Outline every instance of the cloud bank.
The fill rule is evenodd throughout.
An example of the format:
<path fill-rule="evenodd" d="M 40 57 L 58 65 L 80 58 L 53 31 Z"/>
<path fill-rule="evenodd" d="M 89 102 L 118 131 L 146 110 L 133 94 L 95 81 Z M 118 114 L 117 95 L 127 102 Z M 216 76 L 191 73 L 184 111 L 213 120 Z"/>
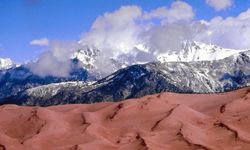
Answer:
<path fill-rule="evenodd" d="M 237 16 L 235 17 L 228 17 L 224 19 L 221 17 L 216 17 L 209 21 L 205 21 L 205 30 L 197 35 L 197 40 L 202 41 L 200 42 L 211 43 L 216 44 L 223 47 L 237 49 L 249 49 L 250 47 L 250 9 L 246 10 L 248 11 L 243 12 Z"/>
<path fill-rule="evenodd" d="M 186 40 L 190 38 L 190 34 L 192 26 L 188 25 L 195 15 L 191 6 L 184 2 L 176 1 L 169 7 L 161 7 L 151 11 L 147 12 L 143 11 L 139 6 L 124 6 L 114 12 L 106 13 L 103 15 L 98 17 L 91 27 L 90 31 L 84 34 L 80 41 L 81 45 L 89 45 L 94 46 L 98 49 L 100 49 L 102 54 L 112 58 L 127 61 L 126 63 L 130 64 L 132 60 L 136 60 L 139 55 L 149 55 L 153 56 L 159 52 L 163 52 L 169 50 L 177 50 L 180 45 L 180 40 Z M 138 51 L 138 46 L 143 45 L 151 49 L 145 49 Z"/>
<path fill-rule="evenodd" d="M 30 45 L 34 45 L 43 46 L 48 46 L 49 44 L 49 40 L 46 38 L 41 38 L 39 39 L 35 39 L 31 41 L 30 40 Z"/>
<path fill-rule="evenodd" d="M 226 48 L 239 49 L 246 49 L 250 48 L 250 9 L 242 13 L 235 17 L 229 17 L 225 18 L 219 17 L 215 17 L 210 20 L 195 20 L 195 13 L 191 5 L 181 1 L 175 1 L 168 7 L 160 7 L 149 11 L 145 11 L 138 6 L 134 5 L 128 6 L 124 6 L 112 12 L 108 12 L 98 17 L 92 25 L 89 31 L 83 34 L 83 35 L 79 40 L 78 44 L 72 44 L 68 46 L 58 46 L 58 43 L 51 47 L 50 51 L 44 53 L 32 68 L 35 73 L 42 75 L 67 76 L 70 71 L 70 63 L 69 59 L 71 54 L 76 48 L 79 49 L 89 46 L 97 48 L 100 52 L 94 65 L 95 65 L 97 70 L 103 70 L 107 74 L 111 73 L 110 59 L 118 60 L 122 63 L 129 65 L 136 63 L 143 63 L 153 61 L 155 61 L 158 55 L 171 52 L 181 51 L 184 41 L 195 41 L 215 44 Z M 219 1 L 207 0 L 207 3 L 214 6 L 218 10 L 224 9 L 232 5 L 232 1 L 224 0 Z"/>
<path fill-rule="evenodd" d="M 52 42 L 51 45 L 50 49 L 42 54 L 37 61 L 29 63 L 28 66 L 31 70 L 34 73 L 38 75 L 43 77 L 48 76 L 67 77 L 69 74 L 71 70 L 71 63 L 70 58 L 71 50 L 73 47 L 73 45 L 68 43 L 56 42 Z"/>

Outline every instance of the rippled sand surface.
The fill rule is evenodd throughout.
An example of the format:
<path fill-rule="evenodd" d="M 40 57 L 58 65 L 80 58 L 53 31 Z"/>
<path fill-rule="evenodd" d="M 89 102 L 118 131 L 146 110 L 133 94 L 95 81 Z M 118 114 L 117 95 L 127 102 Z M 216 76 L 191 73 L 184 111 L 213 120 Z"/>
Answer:
<path fill-rule="evenodd" d="M 192 150 L 196 149 L 213 150 L 250 150 L 250 87 L 232 92 L 219 94 L 183 94 L 165 93 L 147 96 L 139 99 L 126 100 L 118 103 L 101 103 L 85 105 L 68 105 L 48 107 L 26 107 L 11 105 L 6 105 L 0 106 L 0 150 Z"/>

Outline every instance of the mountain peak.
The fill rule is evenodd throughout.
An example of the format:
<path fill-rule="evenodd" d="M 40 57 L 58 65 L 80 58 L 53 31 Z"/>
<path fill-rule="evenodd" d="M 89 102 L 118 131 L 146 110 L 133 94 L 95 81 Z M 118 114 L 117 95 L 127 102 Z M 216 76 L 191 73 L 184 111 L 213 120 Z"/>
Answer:
<path fill-rule="evenodd" d="M 80 49 L 79 49 L 72 54 L 71 59 L 79 61 L 82 66 L 87 69 L 89 69 L 93 68 L 95 60 L 99 52 L 99 50 L 93 47 L 90 47 L 86 46 L 84 47 Z"/>
<path fill-rule="evenodd" d="M 249 50 L 240 50 L 228 49 L 220 47 L 216 45 L 211 44 L 207 44 L 199 42 L 193 41 L 184 41 L 182 45 L 182 49 L 179 51 L 172 52 L 168 52 L 164 54 L 159 55 L 157 58 L 160 62 L 181 62 L 200 61 L 207 61 L 218 60 L 223 59 L 232 55 L 233 55 L 237 54 L 241 52 L 247 51 Z"/>
<path fill-rule="evenodd" d="M 9 58 L 0 58 L 0 70 L 8 69 L 11 68 L 15 65 L 13 61 Z"/>

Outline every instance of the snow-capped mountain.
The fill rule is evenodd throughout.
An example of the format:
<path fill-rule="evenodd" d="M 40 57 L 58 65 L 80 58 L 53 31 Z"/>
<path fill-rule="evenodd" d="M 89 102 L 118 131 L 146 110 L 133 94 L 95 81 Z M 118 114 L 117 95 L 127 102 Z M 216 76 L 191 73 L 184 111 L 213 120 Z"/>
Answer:
<path fill-rule="evenodd" d="M 83 48 L 77 50 L 72 54 L 71 58 L 74 63 L 78 64 L 78 66 L 87 70 L 91 76 L 96 77 L 94 78 L 100 79 L 120 69 L 128 66 L 128 65 L 124 63 L 114 59 L 110 57 L 108 60 L 104 60 L 110 62 L 106 62 L 109 66 L 108 65 L 109 71 L 106 67 L 107 72 L 105 71 L 103 63 L 101 59 L 102 59 L 101 52 L 97 48 L 88 46 L 84 46 Z"/>
<path fill-rule="evenodd" d="M 241 52 L 247 51 L 249 50 L 240 50 L 228 49 L 217 46 L 212 44 L 208 44 L 192 41 L 193 42 L 187 41 L 182 43 L 182 48 L 180 51 L 168 52 L 164 54 L 160 54 L 157 58 L 160 62 L 182 62 L 201 61 L 210 61 L 223 59 L 232 55 L 234 55 Z"/>
<path fill-rule="evenodd" d="M 100 51 L 97 49 L 93 47 L 85 47 L 82 49 L 80 49 L 73 53 L 71 57 L 72 60 L 78 61 L 80 66 L 88 70 L 90 70 L 94 68 L 94 64 L 96 60 L 96 58 L 98 55 Z"/>
<path fill-rule="evenodd" d="M 220 47 L 216 45 L 203 43 L 194 41 L 184 41 L 181 46 L 182 48 L 178 51 L 166 50 L 166 53 L 154 54 L 156 59 L 153 61 L 160 61 L 161 63 L 170 62 L 182 62 L 203 61 L 210 61 L 223 59 L 230 56 L 238 54 L 241 52 L 249 51 L 247 50 L 240 50 L 228 49 Z M 79 61 L 82 67 L 83 67 L 91 72 L 91 70 L 98 70 L 96 63 L 97 59 L 101 59 L 100 55 L 102 55 L 100 51 L 102 51 L 94 47 L 86 46 L 85 45 L 82 49 L 78 50 L 72 54 L 71 58 Z M 130 65 L 148 63 L 148 61 L 135 60 L 131 60 L 131 62 L 129 63 L 122 60 L 110 58 L 111 63 L 113 68 L 113 72 L 126 67 Z M 135 51 L 139 52 L 148 53 L 150 53 L 149 52 L 151 48 L 146 46 L 142 44 L 134 45 Z"/>
<path fill-rule="evenodd" d="M 15 66 L 15 63 L 9 58 L 0 58 L 0 70 L 10 69 L 11 68 Z"/>
<path fill-rule="evenodd" d="M 4 103 L 13 103 L 23 105 L 34 105 L 45 106 L 61 104 L 76 103 L 90 103 L 104 101 L 118 101 L 129 98 L 133 98 L 166 91 L 172 92 L 197 93 L 209 93 L 229 91 L 235 89 L 246 86 L 250 86 L 250 51 L 246 51 L 244 52 L 238 53 L 220 60 L 206 61 L 180 62 L 164 62 L 166 63 L 155 62 L 142 65 L 135 65 L 119 70 L 113 74 L 98 81 L 87 84 L 84 82 L 68 82 L 56 84 L 52 84 L 40 86 L 28 89 L 16 95 L 7 98 Z"/>
<path fill-rule="evenodd" d="M 175 53 L 169 53 L 164 55 L 164 59 L 160 59 L 163 55 L 159 55 L 158 62 L 153 62 L 148 64 L 131 66 L 124 68 L 124 63 L 110 58 L 110 65 L 99 68 L 96 65 L 102 57 L 99 49 L 91 47 L 85 47 L 76 51 L 72 55 L 72 71 L 69 77 L 65 78 L 51 77 L 40 77 L 34 74 L 24 65 L 3 71 L 0 70 L 0 102 L 5 103 L 12 103 L 26 105 L 38 105 L 45 106 L 58 104 L 75 103 L 87 103 L 110 100 L 116 101 L 130 98 L 143 96 L 149 94 L 158 93 L 163 91 L 180 92 L 189 92 L 206 93 L 221 92 L 239 88 L 243 86 L 249 86 L 250 80 L 250 50 L 234 50 L 221 48 L 217 46 L 204 44 L 196 42 L 185 42 L 181 50 Z M 114 73 L 106 77 L 100 69 L 106 69 L 106 67 L 111 68 Z M 143 46 L 137 47 L 138 50 L 145 51 Z"/>

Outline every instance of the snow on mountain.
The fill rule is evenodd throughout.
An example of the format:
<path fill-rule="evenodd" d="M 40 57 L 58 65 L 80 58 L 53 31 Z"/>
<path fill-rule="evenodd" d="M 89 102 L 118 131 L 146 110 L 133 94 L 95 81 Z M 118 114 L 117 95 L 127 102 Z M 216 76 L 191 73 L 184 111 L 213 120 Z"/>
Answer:
<path fill-rule="evenodd" d="M 96 59 L 97 55 L 98 57 L 99 50 L 93 47 L 87 47 L 87 46 L 83 48 L 78 50 L 72 54 L 71 59 L 79 61 L 81 66 L 88 70 L 94 68 L 94 63 Z"/>
<path fill-rule="evenodd" d="M 0 58 L 0 70 L 10 69 L 11 68 L 15 65 L 13 61 L 9 58 Z"/>
<path fill-rule="evenodd" d="M 32 88 L 31 88 L 26 91 L 28 95 L 36 97 L 44 97 L 49 95 L 52 96 L 56 95 L 59 92 L 63 90 L 65 90 L 69 88 L 74 88 L 75 93 L 77 89 L 78 90 L 82 90 L 85 87 L 90 85 L 94 83 L 95 82 L 78 81 L 69 81 L 67 82 L 53 83 L 45 85 L 39 86 Z"/>
<path fill-rule="evenodd" d="M 249 50 L 240 50 L 228 49 L 224 48 L 211 44 L 207 44 L 199 42 L 193 41 L 185 41 L 182 45 L 182 49 L 175 51 L 170 50 L 165 53 L 158 54 L 152 57 L 156 58 L 156 61 L 159 61 L 163 63 L 168 62 L 181 62 L 202 61 L 207 61 L 220 60 L 225 58 Z M 83 67 L 88 70 L 97 69 L 96 63 L 97 57 L 102 54 L 101 53 L 97 48 L 93 47 L 86 46 L 81 49 L 78 50 L 72 54 L 71 58 L 81 62 L 82 67 Z M 118 59 L 118 60 L 111 58 L 110 59 L 110 60 L 113 65 L 113 71 L 120 70 L 118 69 L 124 68 L 131 65 L 148 63 L 148 59 L 142 60 L 136 59 L 134 58 L 128 62 L 129 60 L 124 61 L 123 59 Z M 139 54 L 145 54 L 149 55 L 153 51 L 150 47 L 146 47 L 146 46 L 142 44 L 139 44 L 134 46 L 135 50 L 134 51 Z"/>
<path fill-rule="evenodd" d="M 96 49 L 98 48 L 88 46 L 84 46 L 84 47 L 76 51 L 72 54 L 71 59 L 75 62 L 81 67 L 87 70 L 91 75 L 97 77 L 95 78 L 100 79 L 120 69 L 129 66 L 123 62 L 116 60 L 111 57 L 107 60 L 104 61 L 110 61 L 108 62 L 103 62 L 100 50 Z M 105 67 L 104 63 L 107 65 L 108 69 L 103 67 Z"/>
<path fill-rule="evenodd" d="M 165 91 L 171 92 L 192 93 L 206 93 L 223 92 L 232 90 L 247 86 L 249 86 L 250 80 L 250 51 L 248 51 L 219 60 L 209 61 L 177 62 L 168 62 L 162 63 L 158 62 L 154 62 L 141 65 L 134 65 L 120 70 L 102 79 L 95 82 L 65 82 L 46 85 L 30 88 L 4 101 L 3 104 L 13 103 L 21 105 L 37 106 L 46 106 L 62 104 L 77 103 L 89 103 L 111 101 L 118 101 L 130 98 L 140 97 L 151 94 L 159 93 Z"/>
<path fill-rule="evenodd" d="M 53 77 L 41 78 L 32 74 L 28 69 L 23 66 L 7 70 L 3 77 L 2 83 L 0 86 L 0 102 L 7 103 L 22 103 L 25 105 L 37 105 L 46 106 L 67 103 L 90 103 L 99 101 L 114 100 L 122 100 L 128 98 L 140 97 L 149 94 L 158 93 L 163 91 L 178 92 L 189 92 L 208 93 L 219 92 L 231 90 L 250 85 L 250 50 L 233 50 L 221 48 L 214 45 L 195 42 L 185 42 L 181 50 L 174 53 L 170 53 L 160 62 L 154 62 L 141 65 L 135 65 L 122 69 L 122 60 L 109 58 L 113 65 L 104 64 L 102 68 L 95 62 L 102 61 L 101 53 L 97 48 L 85 47 L 78 50 L 72 55 L 71 59 L 77 66 L 75 72 L 77 74 L 71 74 L 69 78 L 63 79 Z M 139 51 L 150 53 L 150 49 L 142 45 L 138 45 L 134 47 Z M 108 76 L 101 74 L 98 69 L 111 69 L 114 73 Z M 89 80 L 92 72 L 96 78 Z M 77 69 L 84 70 L 83 73 Z M 78 65 L 82 65 L 79 69 Z"/>
<path fill-rule="evenodd" d="M 160 54 L 157 58 L 160 62 L 181 62 L 200 61 L 210 61 L 223 59 L 232 55 L 233 55 L 237 54 L 241 52 L 247 51 L 249 50 L 237 50 L 222 48 L 218 46 L 212 44 L 208 44 L 192 41 L 193 42 L 187 41 L 185 42 L 183 42 L 182 49 L 179 51 L 173 52 L 169 52 L 164 54 Z"/>
<path fill-rule="evenodd" d="M 177 51 L 172 51 L 170 50 L 165 53 L 157 54 L 153 54 L 153 49 L 142 44 L 138 44 L 134 46 L 134 52 L 131 56 L 127 56 L 127 58 L 119 57 L 115 59 L 111 57 L 107 60 L 108 59 L 103 60 L 103 54 L 100 50 L 93 46 L 85 46 L 77 50 L 72 54 L 71 59 L 75 62 L 81 67 L 85 69 L 93 76 L 97 79 L 100 79 L 118 70 L 132 65 L 139 64 L 143 64 L 148 63 L 154 61 L 158 61 L 162 63 L 171 62 L 186 62 L 205 61 L 209 61 L 220 60 L 234 55 L 236 58 L 240 53 L 249 50 L 237 50 L 222 48 L 218 46 L 212 44 L 208 44 L 192 41 L 184 41 L 181 49 Z"/>

